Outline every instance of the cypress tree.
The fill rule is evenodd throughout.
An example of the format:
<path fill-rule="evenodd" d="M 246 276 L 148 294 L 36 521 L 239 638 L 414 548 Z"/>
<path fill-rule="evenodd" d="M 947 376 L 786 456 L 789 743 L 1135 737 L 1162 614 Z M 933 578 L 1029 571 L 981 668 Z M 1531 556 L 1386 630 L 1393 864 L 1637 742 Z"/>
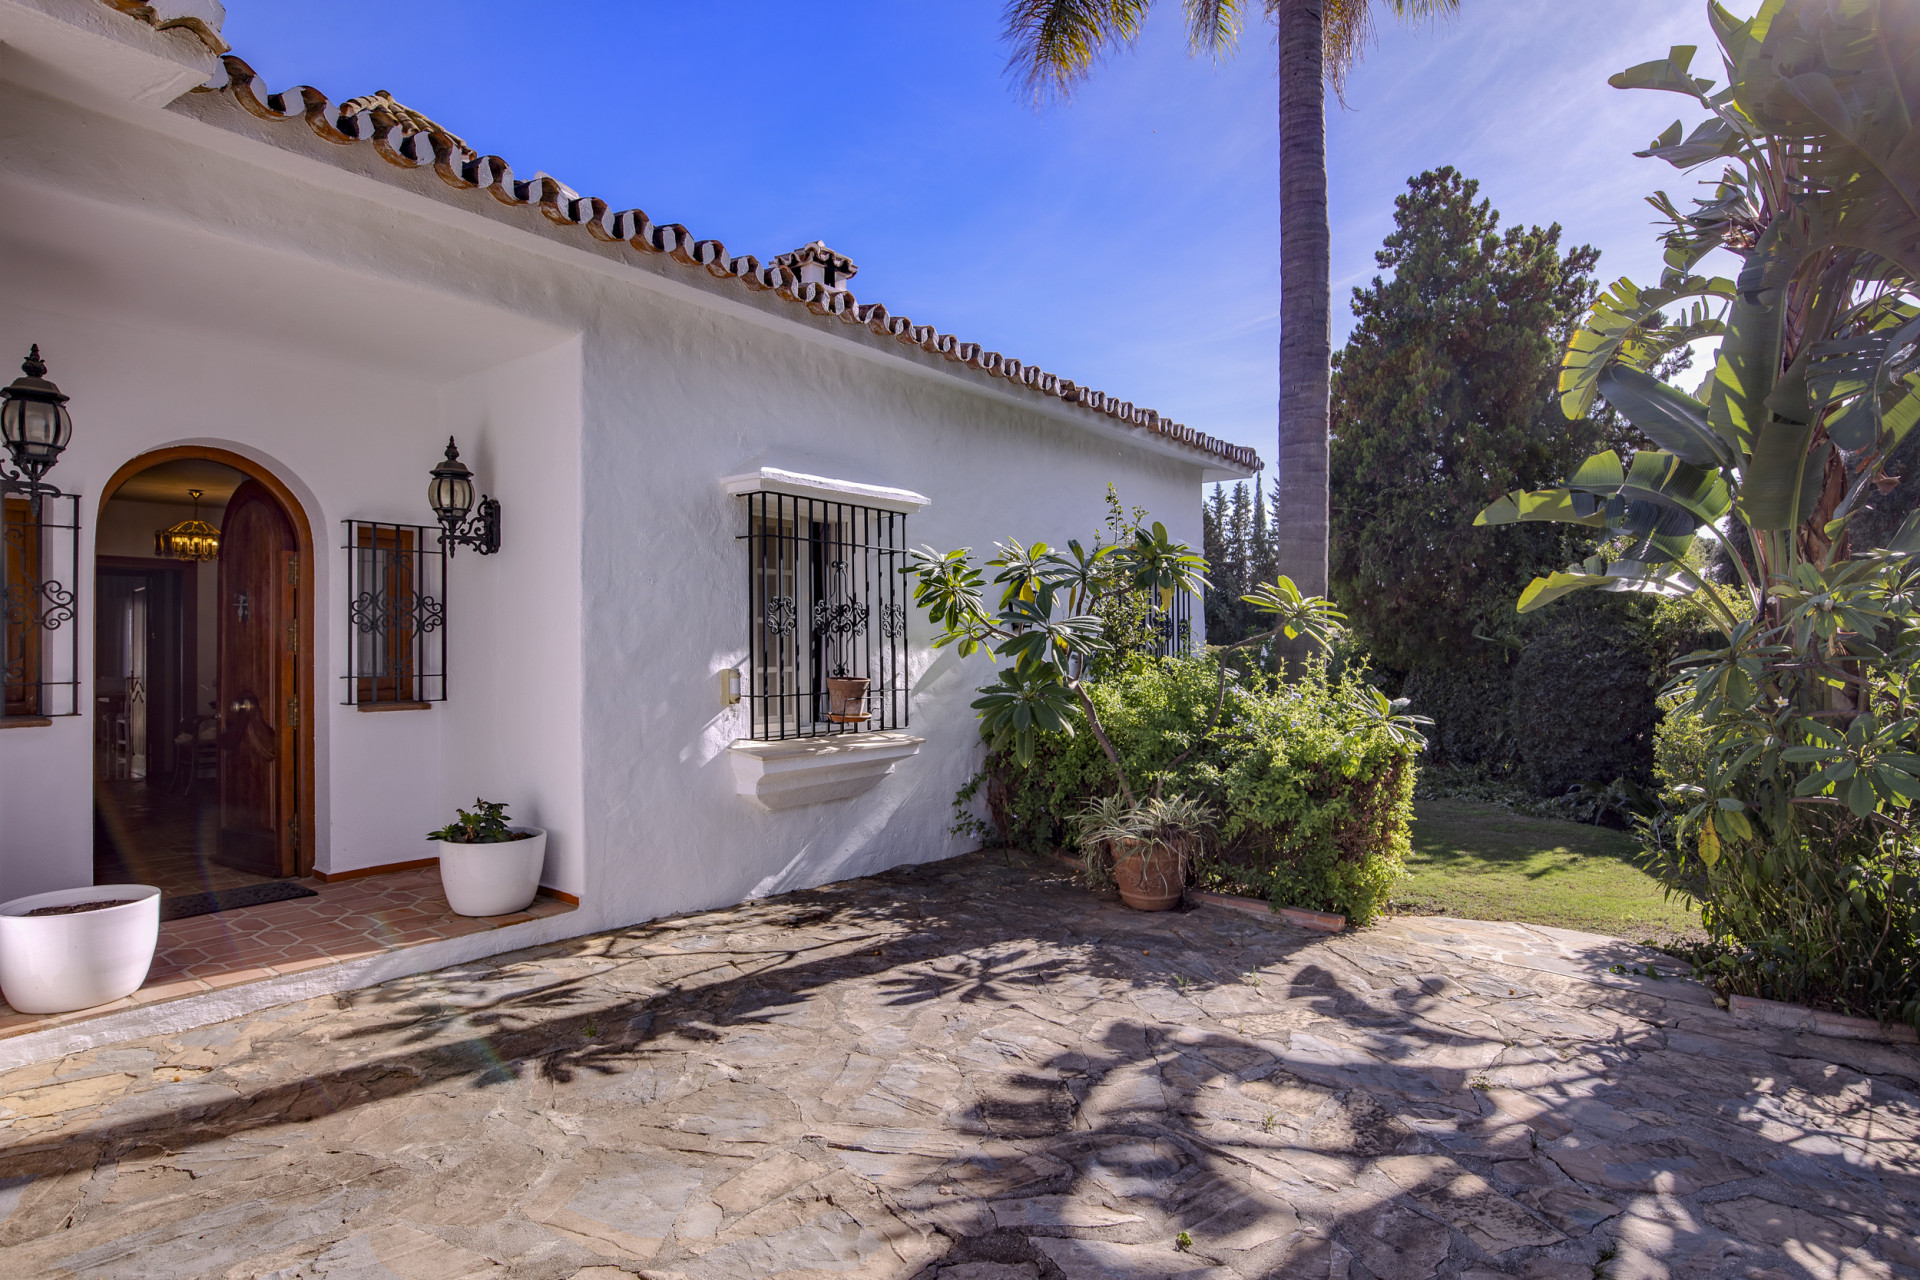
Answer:
<path fill-rule="evenodd" d="M 1476 530 L 1475 513 L 1507 490 L 1553 484 L 1604 442 L 1601 423 L 1566 421 L 1555 401 L 1558 356 L 1570 328 L 1591 304 L 1597 250 L 1584 246 L 1561 253 L 1559 226 L 1499 229 L 1499 217 L 1474 182 L 1448 167 L 1419 174 L 1396 201 L 1396 227 L 1375 257 L 1387 273 L 1353 294 L 1355 325 L 1346 348 L 1336 355 L 1333 396 L 1331 592 L 1378 664 L 1397 670 L 1453 659 L 1481 634 L 1512 634 L 1514 597 L 1534 574 L 1563 567 L 1592 545 L 1584 529 L 1537 523 Z"/>

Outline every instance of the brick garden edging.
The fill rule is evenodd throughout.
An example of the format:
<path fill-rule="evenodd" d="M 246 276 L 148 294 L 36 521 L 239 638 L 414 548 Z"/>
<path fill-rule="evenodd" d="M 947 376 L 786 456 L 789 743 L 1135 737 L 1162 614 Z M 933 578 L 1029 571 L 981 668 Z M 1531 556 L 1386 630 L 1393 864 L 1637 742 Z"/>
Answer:
<path fill-rule="evenodd" d="M 1831 1037 L 1902 1044 L 1920 1043 L 1920 1038 L 1911 1027 L 1898 1023 L 1883 1025 L 1875 1020 L 1828 1012 L 1804 1006 L 1733 994 L 1729 999 L 1729 1011 L 1737 1017 L 1776 1028 L 1807 1031 Z"/>
<path fill-rule="evenodd" d="M 1237 910 L 1270 918 L 1277 916 L 1288 923 L 1319 932 L 1336 933 L 1343 931 L 1347 922 L 1343 915 L 1298 908 L 1274 908 L 1265 900 L 1193 890 L 1186 892 L 1187 901 L 1201 905 Z M 1084 870 L 1080 860 L 1065 854 L 1054 854 L 1055 859 L 1076 871 Z"/>

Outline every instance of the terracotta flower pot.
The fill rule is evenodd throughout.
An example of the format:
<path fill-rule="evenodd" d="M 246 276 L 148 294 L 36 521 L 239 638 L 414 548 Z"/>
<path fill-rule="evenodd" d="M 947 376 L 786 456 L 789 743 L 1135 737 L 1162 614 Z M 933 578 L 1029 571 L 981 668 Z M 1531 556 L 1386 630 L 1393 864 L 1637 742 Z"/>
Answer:
<path fill-rule="evenodd" d="M 871 717 L 866 705 L 869 682 L 868 677 L 829 677 L 826 681 L 828 689 L 828 721 L 836 723 L 862 723 Z"/>
<path fill-rule="evenodd" d="M 1113 876 L 1123 903 L 1131 908 L 1144 911 L 1166 911 L 1178 905 L 1183 896 L 1187 857 L 1186 844 L 1141 840 L 1121 840 L 1112 842 Z"/>

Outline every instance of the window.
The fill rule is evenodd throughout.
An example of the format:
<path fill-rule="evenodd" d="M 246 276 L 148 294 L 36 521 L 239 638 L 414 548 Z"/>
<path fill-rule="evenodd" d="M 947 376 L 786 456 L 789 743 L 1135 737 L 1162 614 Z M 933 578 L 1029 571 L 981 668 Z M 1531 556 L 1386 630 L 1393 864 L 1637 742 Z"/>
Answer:
<path fill-rule="evenodd" d="M 32 718 L 79 715 L 79 664 L 76 589 L 78 557 L 78 497 L 43 496 L 37 519 L 27 498 L 7 496 L 0 503 L 0 716 Z"/>
<path fill-rule="evenodd" d="M 421 526 L 347 520 L 348 581 L 347 591 L 349 631 L 346 703 L 369 709 L 416 707 L 446 698 L 446 558 L 439 542 L 439 531 Z"/>
<path fill-rule="evenodd" d="M 747 532 L 739 536 L 747 552 L 750 653 L 745 692 L 752 739 L 771 740 L 903 728 L 907 721 L 906 629 L 909 587 L 899 571 L 905 566 L 905 513 L 820 498 L 757 490 L 743 495 Z"/>

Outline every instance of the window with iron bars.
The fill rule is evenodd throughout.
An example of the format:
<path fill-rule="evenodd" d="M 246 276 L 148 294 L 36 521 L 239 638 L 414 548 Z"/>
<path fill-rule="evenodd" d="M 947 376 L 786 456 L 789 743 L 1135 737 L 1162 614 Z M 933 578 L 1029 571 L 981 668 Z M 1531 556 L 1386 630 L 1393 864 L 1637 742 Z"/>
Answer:
<path fill-rule="evenodd" d="M 775 740 L 904 728 L 908 718 L 907 628 L 908 584 L 899 571 L 906 564 L 905 515 L 901 512 L 770 492 L 742 494 L 747 531 L 738 537 L 747 552 L 749 657 L 745 691 L 752 739 Z"/>
<path fill-rule="evenodd" d="M 1168 657 L 1183 657 L 1193 652 L 1193 639 L 1191 622 L 1193 597 L 1187 591 L 1175 590 L 1169 607 L 1154 609 L 1152 619 L 1160 641 L 1155 656 Z"/>
<path fill-rule="evenodd" d="M 446 698 L 446 558 L 437 530 L 415 525 L 349 520 L 346 524 L 348 633 L 345 704 L 374 709 L 419 706 Z"/>
<path fill-rule="evenodd" d="M 79 500 L 75 495 L 42 496 L 37 512 L 26 497 L 0 497 L 0 717 L 33 719 L 80 715 L 78 634 Z"/>

